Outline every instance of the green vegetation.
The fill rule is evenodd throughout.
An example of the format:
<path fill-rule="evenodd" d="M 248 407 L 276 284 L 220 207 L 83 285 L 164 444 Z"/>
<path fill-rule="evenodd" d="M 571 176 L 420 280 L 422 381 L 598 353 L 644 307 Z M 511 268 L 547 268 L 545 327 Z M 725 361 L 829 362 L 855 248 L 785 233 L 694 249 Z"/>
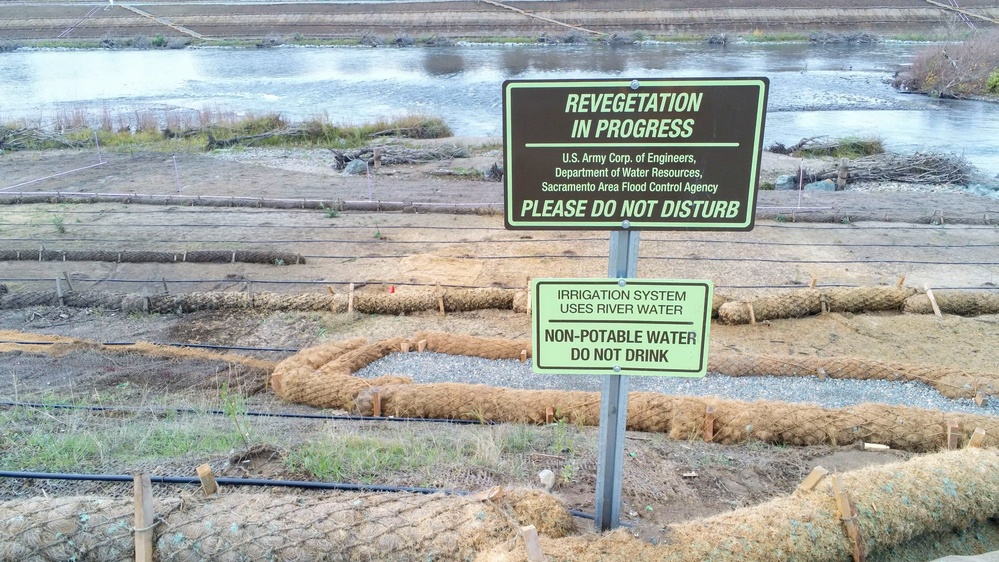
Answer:
<path fill-rule="evenodd" d="M 927 94 L 934 97 L 953 98 L 966 98 L 999 93 L 999 51 L 996 47 L 999 43 L 999 29 L 992 29 L 988 31 L 980 31 L 963 42 L 928 47 L 917 54 L 909 70 L 895 79 L 894 87 L 904 90 Z"/>
<path fill-rule="evenodd" d="M 61 112 L 51 123 L 16 121 L 0 124 L 0 147 L 6 150 L 37 150 L 61 148 L 81 148 L 93 146 L 96 137 L 102 146 L 116 148 L 142 148 L 192 151 L 201 149 L 228 148 L 240 146 L 292 146 L 321 147 L 341 149 L 366 146 L 373 138 L 387 136 L 426 139 L 452 136 L 452 131 L 441 118 L 415 114 L 390 119 L 382 119 L 362 124 L 336 124 L 326 115 L 318 115 L 299 123 L 292 122 L 279 114 L 237 116 L 231 112 L 207 108 L 199 112 L 180 115 L 165 113 L 162 117 L 151 111 L 136 111 L 130 114 L 113 115 L 106 109 L 97 117 L 79 109 Z"/>
<path fill-rule="evenodd" d="M 877 154 L 881 154 L 885 152 L 882 139 L 874 137 L 865 138 L 853 137 L 846 137 L 841 139 L 820 144 L 812 145 L 807 145 L 794 152 L 795 156 L 804 157 L 814 157 L 831 156 L 835 158 L 844 158 L 853 159 Z"/>
<path fill-rule="evenodd" d="M 764 32 L 759 29 L 755 29 L 752 34 L 746 34 L 742 36 L 747 42 L 761 43 L 768 42 L 805 42 L 809 40 L 809 35 L 804 33 L 784 32 L 772 32 L 768 31 Z"/>

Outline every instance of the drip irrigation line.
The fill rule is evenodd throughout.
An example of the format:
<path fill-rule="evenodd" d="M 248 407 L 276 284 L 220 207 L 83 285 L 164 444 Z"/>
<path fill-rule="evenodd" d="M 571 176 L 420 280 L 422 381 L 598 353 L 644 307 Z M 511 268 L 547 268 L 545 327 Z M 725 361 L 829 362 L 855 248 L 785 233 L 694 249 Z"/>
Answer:
<path fill-rule="evenodd" d="M 509 232 L 505 229 L 496 227 L 452 226 L 374 225 L 268 225 L 250 224 L 246 225 L 232 224 L 184 223 L 180 224 L 154 223 L 119 225 L 77 223 L 72 225 L 72 229 L 83 228 L 107 228 L 111 226 L 126 226 L 130 228 L 214 228 L 237 229 L 280 229 L 293 230 L 312 229 L 316 230 L 339 229 L 362 230 L 394 230 L 401 229 L 424 230 L 473 230 L 503 232 Z M 852 230 L 856 231 L 871 230 L 908 230 L 945 229 L 956 226 L 952 224 L 932 225 L 879 226 L 870 225 L 866 226 L 828 224 L 822 223 L 764 224 L 756 223 L 754 228 L 775 228 L 825 230 Z M 962 230 L 983 230 L 996 231 L 996 225 L 962 225 L 957 225 Z M 0 222 L 0 226 L 16 226 L 27 227 L 38 226 L 38 224 L 14 222 Z"/>
<path fill-rule="evenodd" d="M 803 260 L 748 258 L 687 257 L 679 256 L 642 256 L 642 259 L 651 260 L 690 261 L 743 262 L 793 264 L 862 264 L 875 263 L 925 265 L 965 265 L 986 266 L 999 265 L 999 262 L 957 262 L 945 261 L 911 260 L 872 259 L 864 260 Z M 454 256 L 458 259 L 475 259 L 490 260 L 540 258 L 545 259 L 596 259 L 607 260 L 607 255 L 574 255 L 570 256 L 562 254 L 540 254 L 536 255 L 468 256 Z M 390 258 L 395 256 L 382 255 L 384 256 L 361 256 L 356 259 L 377 259 Z M 304 256 L 308 258 L 321 259 L 326 256 Z"/>
<path fill-rule="evenodd" d="M 188 240 L 143 238 L 144 243 L 255 244 L 354 244 L 358 245 L 375 244 L 385 245 L 400 244 L 415 244 L 428 245 L 437 244 L 470 246 L 480 244 L 489 244 L 555 242 L 607 242 L 607 237 L 579 237 L 570 239 L 563 238 L 491 239 L 458 242 L 449 240 L 385 240 L 381 239 L 361 240 L 335 239 L 265 239 L 243 240 L 217 239 L 194 239 Z M 753 241 L 743 240 L 644 238 L 642 242 L 714 244 L 785 247 L 890 248 L 909 248 L 942 249 L 996 247 L 995 243 L 938 244 L 882 243 L 789 242 Z M 72 238 L 0 238 L 0 241 L 42 243 L 63 242 L 133 243 L 134 239 Z"/>
<path fill-rule="evenodd" d="M 213 349 L 220 349 L 246 351 L 277 352 L 287 352 L 296 353 L 302 350 L 299 348 L 273 348 L 201 344 L 166 342 L 143 342 L 158 346 L 171 347 Z M 64 343 L 60 341 L 30 341 L 0 340 L 1 344 L 30 345 L 54 345 Z M 102 342 L 98 345 L 107 346 L 129 346 L 136 345 L 138 342 Z"/>
<path fill-rule="evenodd" d="M 456 425 L 496 425 L 500 422 L 492 422 L 462 419 L 436 418 L 414 418 L 348 415 L 298 413 L 286 412 L 266 412 L 249 411 L 239 413 L 250 417 L 261 417 L 317 420 L 391 422 L 424 423 L 440 423 Z M 9 407 L 20 407 L 46 409 L 80 410 L 102 412 L 117 412 L 163 414 L 205 414 L 229 416 L 230 412 L 212 409 L 175 408 L 139 409 L 126 407 L 35 403 L 28 402 L 0 401 L 0 406 Z"/>
<path fill-rule="evenodd" d="M 73 277 L 74 281 L 96 283 L 159 284 L 163 282 L 177 284 L 240 284 L 249 281 L 256 285 L 274 284 L 279 285 L 348 285 L 352 283 L 358 286 L 369 285 L 383 285 L 429 287 L 436 287 L 436 283 L 377 281 L 341 281 L 283 280 L 266 280 L 244 279 L 240 280 L 224 279 L 219 280 L 211 279 L 95 279 L 79 277 Z M 806 285 L 801 284 L 779 285 L 734 285 L 716 284 L 715 289 L 808 289 Z M 938 286 L 933 290 L 947 290 L 992 291 L 999 290 L 999 286 Z M 498 289 L 520 290 L 524 287 L 441 284 L 441 287 L 471 289 Z M 53 283 L 54 277 L 42 278 L 0 278 L 0 282 L 36 282 Z M 863 285 L 828 283 L 821 283 L 814 288 L 857 288 Z"/>
<path fill-rule="evenodd" d="M 468 491 L 438 488 L 340 483 L 305 481 L 257 479 L 222 477 L 216 477 L 215 482 L 220 485 L 235 486 L 282 487 L 317 490 L 327 490 L 369 492 L 403 492 L 425 494 L 429 495 L 439 493 L 447 495 L 460 496 L 471 495 Z M 133 475 L 89 474 L 0 471 L 0 478 L 15 478 L 45 480 L 89 481 L 104 482 L 133 483 L 134 479 Z M 201 485 L 201 478 L 150 475 L 150 482 L 157 484 L 186 484 Z M 568 510 L 571 516 L 594 520 L 596 515 L 576 510 Z M 632 527 L 630 523 L 621 522 L 621 526 Z"/>
<path fill-rule="evenodd" d="M 384 285 L 430 287 L 436 287 L 436 283 L 369 281 L 347 281 L 335 280 L 325 281 L 303 280 L 283 280 L 229 279 L 101 279 L 95 279 L 77 276 L 72 276 L 73 281 L 96 283 L 131 283 L 144 284 L 149 283 L 160 284 L 164 282 L 176 284 L 232 284 L 236 285 L 251 282 L 256 285 L 318 285 L 322 286 L 333 285 L 349 285 L 353 283 L 358 286 L 369 285 Z M 0 278 L 0 282 L 53 282 L 54 277 L 46 277 L 44 278 Z M 485 287 L 474 285 L 448 284 L 442 283 L 440 287 L 469 289 L 498 288 L 517 289 L 522 287 L 497 287 L 493 286 Z"/>
<path fill-rule="evenodd" d="M 220 485 L 237 486 L 279 487 L 366 492 L 405 492 L 425 494 L 442 493 L 448 495 L 464 496 L 470 493 L 465 491 L 435 488 L 322 482 L 216 477 L 215 481 Z M 59 480 L 133 483 L 133 475 L 56 473 L 7 471 L 0 471 L 0 477 L 13 478 Z M 201 485 L 200 479 L 196 477 L 163 476 L 150 475 L 151 482 L 159 484 L 192 484 Z"/>

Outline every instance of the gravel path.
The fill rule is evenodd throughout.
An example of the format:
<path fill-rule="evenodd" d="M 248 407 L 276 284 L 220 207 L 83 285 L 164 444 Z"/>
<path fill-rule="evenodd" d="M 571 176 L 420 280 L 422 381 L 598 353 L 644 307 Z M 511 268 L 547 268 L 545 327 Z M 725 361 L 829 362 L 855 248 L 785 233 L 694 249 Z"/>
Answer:
<path fill-rule="evenodd" d="M 829 408 L 841 408 L 867 402 L 906 406 L 972 414 L 999 415 L 999 401 L 991 400 L 982 408 L 969 399 L 948 399 L 928 385 L 917 382 L 892 382 L 877 380 L 858 380 L 828 379 L 822 382 L 816 377 L 732 377 L 711 373 L 703 379 L 675 377 L 631 377 L 631 390 L 656 392 L 673 395 L 710 396 L 747 401 L 764 400 L 797 403 L 812 403 Z M 371 364 L 354 374 L 360 377 L 370 378 L 387 374 L 409 375 L 416 383 L 458 382 L 524 389 L 551 389 L 600 391 L 601 376 L 585 375 L 541 375 L 533 372 L 530 365 L 516 360 L 488 360 L 479 358 L 427 352 L 427 353 L 392 354 Z"/>

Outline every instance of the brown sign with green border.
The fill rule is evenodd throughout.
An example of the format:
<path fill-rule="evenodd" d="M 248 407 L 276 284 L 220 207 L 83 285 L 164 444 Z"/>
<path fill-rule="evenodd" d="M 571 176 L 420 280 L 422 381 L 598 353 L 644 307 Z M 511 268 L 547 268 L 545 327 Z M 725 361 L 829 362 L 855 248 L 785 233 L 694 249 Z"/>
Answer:
<path fill-rule="evenodd" d="M 509 229 L 617 229 L 627 220 L 631 229 L 749 230 L 753 227 L 769 80 L 765 78 L 707 78 L 691 79 L 507 81 L 503 85 L 505 189 L 505 225 Z"/>

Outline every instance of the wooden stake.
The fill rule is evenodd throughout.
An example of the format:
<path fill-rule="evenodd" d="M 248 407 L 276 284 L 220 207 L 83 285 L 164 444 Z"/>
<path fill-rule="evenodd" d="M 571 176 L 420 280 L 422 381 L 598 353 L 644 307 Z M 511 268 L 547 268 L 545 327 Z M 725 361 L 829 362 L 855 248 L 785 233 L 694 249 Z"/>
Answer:
<path fill-rule="evenodd" d="M 924 288 L 925 292 L 931 303 L 934 313 L 938 317 L 942 317 L 942 313 L 935 298 L 931 289 L 928 284 L 929 283 L 924 283 Z"/>
<path fill-rule="evenodd" d="M 201 482 L 201 486 L 206 496 L 210 496 L 218 492 L 218 485 L 216 481 L 211 468 L 209 464 L 202 464 L 196 468 L 196 472 Z"/>
<path fill-rule="evenodd" d="M 852 552 L 854 562 L 865 562 L 866 558 L 864 551 L 859 527 L 856 520 L 855 512 L 852 500 L 848 491 L 845 490 L 842 479 L 842 475 L 835 475 L 832 480 L 832 486 L 838 509 L 841 519 L 849 537 L 852 542 Z"/>
<path fill-rule="evenodd" d="M 381 417 L 382 414 L 381 399 L 379 392 L 377 390 L 373 392 L 372 398 L 373 416 L 376 417 Z"/>
<path fill-rule="evenodd" d="M 839 163 L 837 177 L 837 190 L 841 190 L 845 189 L 849 172 L 848 167 L 848 159 L 842 158 Z"/>
<path fill-rule="evenodd" d="M 750 319 L 750 324 L 754 326 L 756 325 L 756 320 L 753 305 L 750 301 L 745 304 L 747 305 Z"/>
<path fill-rule="evenodd" d="M 63 306 L 65 305 L 63 292 L 60 278 L 56 277 L 55 280 L 57 297 L 60 305 Z"/>
<path fill-rule="evenodd" d="M 133 479 L 133 492 L 135 519 L 134 527 L 135 557 L 136 562 L 153 562 L 153 527 L 155 523 L 151 485 L 151 479 L 149 474 L 134 474 Z"/>
<path fill-rule="evenodd" d="M 169 292 L 166 281 L 165 282 L 165 277 L 161 277 L 161 281 L 163 286 L 164 292 L 164 294 L 169 294 Z"/>
<path fill-rule="evenodd" d="M 980 407 L 984 407 L 987 401 L 986 397 L 981 391 L 977 391 L 974 400 L 976 404 Z"/>
<path fill-rule="evenodd" d="M 863 450 L 868 451 L 882 451 L 891 450 L 889 445 L 874 443 L 868 443 L 864 442 L 863 445 Z"/>
<path fill-rule="evenodd" d="M 959 423 L 955 420 L 948 420 L 947 425 L 947 448 L 951 450 L 957 449 L 958 447 L 961 434 Z"/>
<path fill-rule="evenodd" d="M 406 353 L 410 352 L 410 346 L 411 346 L 410 342 L 406 341 L 400 344 L 401 352 Z"/>
<path fill-rule="evenodd" d="M 382 156 L 380 147 L 373 148 L 373 166 L 375 170 L 380 169 L 381 165 Z"/>
<path fill-rule="evenodd" d="M 527 554 L 527 558 L 528 562 L 545 562 L 546 559 L 543 553 L 539 540 L 535 525 L 520 527 L 520 535 L 524 538 Z"/>
<path fill-rule="evenodd" d="M 554 423 L 555 419 L 555 415 L 553 407 L 547 406 L 545 413 L 545 423 L 546 425 Z"/>
<path fill-rule="evenodd" d="M 821 466 L 815 466 L 808 476 L 800 483 L 797 489 L 803 491 L 813 491 L 829 472 L 828 470 Z"/>
<path fill-rule="evenodd" d="M 355 284 L 350 282 L 349 287 L 348 301 L 347 308 L 347 313 L 353 313 L 353 306 L 354 296 Z"/>
<path fill-rule="evenodd" d="M 440 316 L 445 316 L 445 312 L 444 299 L 443 300 L 444 293 L 439 282 L 436 282 L 436 294 L 439 308 L 439 312 Z"/>
<path fill-rule="evenodd" d="M 527 299 L 526 310 L 527 314 L 531 314 L 532 306 L 531 280 L 529 276 L 526 283 Z"/>
<path fill-rule="evenodd" d="M 423 352 L 426 350 L 427 344 L 426 340 L 420 340 L 417 344 L 417 348 L 419 352 Z"/>
<path fill-rule="evenodd" d="M 897 287 L 900 288 L 903 286 L 904 282 L 906 277 L 903 275 L 904 276 L 900 276 L 897 283 Z"/>
<path fill-rule="evenodd" d="M 817 279 L 814 275 L 811 279 L 809 286 L 810 289 L 814 289 L 817 283 Z"/>
<path fill-rule="evenodd" d="M 713 441 L 714 427 L 714 408 L 711 406 L 707 406 L 704 420 L 703 431 L 703 435 L 704 441 L 709 442 Z"/>
<path fill-rule="evenodd" d="M 67 271 L 64 271 L 63 274 L 65 280 L 68 288 L 71 293 L 75 292 L 75 289 L 72 283 L 70 276 Z"/>
<path fill-rule="evenodd" d="M 282 382 L 283 374 L 279 373 L 271 374 L 270 381 L 270 385 L 276 394 L 280 394 L 282 386 Z"/>
<path fill-rule="evenodd" d="M 981 428 L 976 428 L 968 442 L 967 447 L 976 448 L 980 448 L 983 446 L 986 435 L 986 431 Z"/>
<path fill-rule="evenodd" d="M 520 360 L 522 363 L 526 362 L 527 358 L 527 351 L 528 350 L 524 349 L 520 351 Z"/>

